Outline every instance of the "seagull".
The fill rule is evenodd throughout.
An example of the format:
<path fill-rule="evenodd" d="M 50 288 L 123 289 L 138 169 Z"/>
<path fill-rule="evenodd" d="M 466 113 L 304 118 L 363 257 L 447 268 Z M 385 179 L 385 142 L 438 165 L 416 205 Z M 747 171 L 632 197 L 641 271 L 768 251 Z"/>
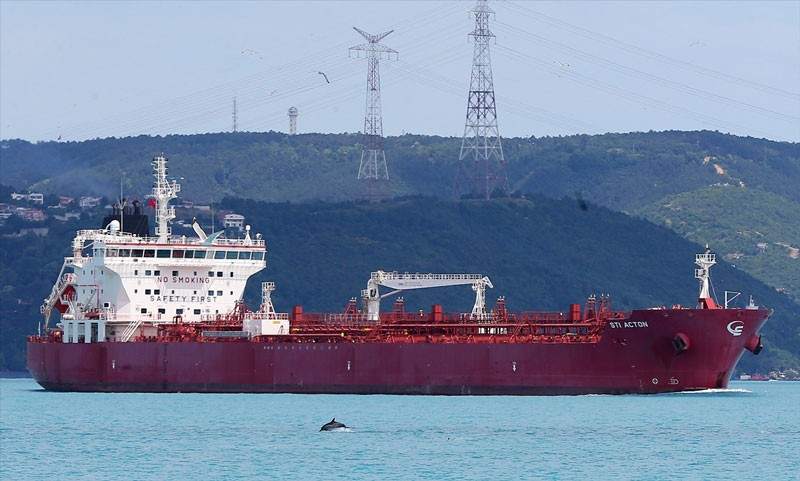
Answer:
<path fill-rule="evenodd" d="M 329 83 L 330 83 L 326 74 L 320 71 L 317 72 L 317 73 L 323 76 L 326 82 Z"/>
<path fill-rule="evenodd" d="M 244 50 L 240 53 L 245 54 L 250 54 L 252 55 L 257 54 L 259 53 L 251 49 L 246 49 L 248 50 Z"/>

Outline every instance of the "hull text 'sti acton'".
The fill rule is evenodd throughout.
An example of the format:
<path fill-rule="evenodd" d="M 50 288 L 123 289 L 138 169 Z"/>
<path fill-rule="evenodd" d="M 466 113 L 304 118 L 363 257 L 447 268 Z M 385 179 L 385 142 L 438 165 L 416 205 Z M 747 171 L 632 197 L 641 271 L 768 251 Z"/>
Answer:
<path fill-rule="evenodd" d="M 139 205 L 118 208 L 101 229 L 81 230 L 77 234 L 54 287 L 44 303 L 45 333 L 27 338 L 27 369 L 44 389 L 63 391 L 451 394 L 499 394 L 536 395 L 606 393 L 653 393 L 726 387 L 736 363 L 746 349 L 758 355 L 762 345 L 758 331 L 772 312 L 752 304 L 742 309 L 716 305 L 710 294 L 709 270 L 716 258 L 708 249 L 695 257 L 700 290 L 696 307 L 649 308 L 622 312 L 611 310 L 609 298 L 591 296 L 583 305 L 571 304 L 566 312 L 508 312 L 502 297 L 488 310 L 484 298 L 491 281 L 481 274 L 419 274 L 373 271 L 359 302 L 354 297 L 340 314 L 307 313 L 298 305 L 289 313 L 276 313 L 270 297 L 275 283 L 263 282 L 261 308 L 252 312 L 241 303 L 247 278 L 265 268 L 265 244 L 260 235 L 251 236 L 248 225 L 243 238 L 226 238 L 219 232 L 207 234 L 195 223 L 196 238 L 174 237 L 169 226 L 176 213 L 169 204 L 181 187 L 166 177 L 166 158 L 153 159 L 155 181 L 151 198 L 156 211 L 155 237 L 149 237 L 147 219 Z M 402 298 L 398 298 L 389 312 L 381 312 L 381 300 L 402 290 L 469 285 L 477 297 L 471 313 L 446 313 L 436 304 L 427 312 L 405 312 Z M 49 325 L 50 316 L 57 311 L 61 319 L 54 328 Z"/>

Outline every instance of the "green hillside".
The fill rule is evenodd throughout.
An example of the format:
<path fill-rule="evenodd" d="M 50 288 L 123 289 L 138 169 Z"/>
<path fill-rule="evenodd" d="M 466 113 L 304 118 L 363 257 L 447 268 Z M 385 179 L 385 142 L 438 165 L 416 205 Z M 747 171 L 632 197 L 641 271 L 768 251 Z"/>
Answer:
<path fill-rule="evenodd" d="M 0 165 L 3 171 L 3 184 L 52 194 L 113 196 L 119 193 L 121 179 L 126 192 L 144 193 L 150 190 L 150 166 L 141 160 L 163 152 L 169 157 L 172 171 L 184 176 L 182 197 L 199 203 L 216 202 L 227 196 L 274 202 L 343 201 L 353 200 L 361 148 L 359 134 L 307 134 L 292 136 L 276 132 L 260 133 L 236 133 L 103 139 L 81 142 L 46 142 L 33 144 L 20 140 L 0 140 Z M 704 132 L 658 132 L 559 137 L 502 139 L 511 190 L 540 193 L 556 198 L 579 194 L 588 201 L 622 211 L 632 211 L 668 196 L 718 183 L 740 183 L 800 203 L 800 145 Z M 386 139 L 386 156 L 395 196 L 422 195 L 451 200 L 461 139 L 410 134 Z"/>
<path fill-rule="evenodd" d="M 800 204 L 774 194 L 744 187 L 727 185 L 715 185 L 672 196 L 638 210 L 636 214 L 672 229 L 687 239 L 700 244 L 711 242 L 725 260 L 785 293 L 800 303 L 800 213 Z"/>
<path fill-rule="evenodd" d="M 488 201 L 443 201 L 420 196 L 378 204 L 327 203 L 264 203 L 252 200 L 226 199 L 218 208 L 243 214 L 256 232 L 263 234 L 268 246 L 268 268 L 251 280 L 245 298 L 252 307 L 258 304 L 260 281 L 270 280 L 278 283 L 273 298 L 277 309 L 286 312 L 294 305 L 303 305 L 306 311 L 341 311 L 350 298 L 359 296 L 371 272 L 378 269 L 417 272 L 474 272 L 488 275 L 496 287 L 487 294 L 490 304 L 500 295 L 505 296 L 510 310 L 567 310 L 569 303 L 583 302 L 589 294 L 610 293 L 614 309 L 625 309 L 678 304 L 691 305 L 696 301 L 698 285 L 694 277 L 694 255 L 701 249 L 666 228 L 591 204 L 584 211 L 573 199 L 554 200 L 536 194 L 523 198 Z M 72 225 L 62 225 L 44 237 L 29 236 L 21 238 L 0 237 L 0 325 L 2 329 L 2 369 L 20 369 L 24 364 L 24 334 L 37 331 L 39 302 L 46 296 L 61 264 L 61 257 L 68 254 Z M 764 329 L 766 350 L 758 357 L 747 354 L 741 360 L 740 369 L 750 372 L 800 366 L 800 335 L 796 321 L 800 314 L 800 306 L 747 274 L 723 262 L 714 268 L 713 277 L 717 294 L 726 289 L 752 294 L 757 302 L 777 311 Z M 474 298 L 469 288 L 449 288 L 444 290 L 404 293 L 407 309 L 428 309 L 432 303 L 442 303 L 450 311 L 470 310 Z M 99 225 L 100 213 L 80 226 Z M 179 210 L 179 219 L 196 213 Z"/>

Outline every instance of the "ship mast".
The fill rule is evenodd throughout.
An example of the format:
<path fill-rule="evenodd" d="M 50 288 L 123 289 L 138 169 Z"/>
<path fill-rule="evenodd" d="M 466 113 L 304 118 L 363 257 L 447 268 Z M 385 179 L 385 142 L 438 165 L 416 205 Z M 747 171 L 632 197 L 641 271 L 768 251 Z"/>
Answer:
<path fill-rule="evenodd" d="M 695 278 L 700 279 L 699 306 L 701 308 L 714 308 L 715 304 L 710 297 L 710 267 L 716 264 L 715 256 L 712 252 L 707 244 L 705 253 L 700 254 L 696 254 L 695 264 L 700 268 L 695 270 Z"/>
<path fill-rule="evenodd" d="M 156 179 L 152 191 L 152 197 L 155 201 L 156 221 L 155 234 L 160 242 L 167 242 L 171 234 L 171 229 L 168 224 L 175 218 L 175 212 L 174 207 L 169 207 L 169 201 L 177 197 L 180 187 L 176 180 L 169 181 L 167 178 L 167 159 L 162 155 L 154 158 L 152 162 L 153 168 L 153 173 Z"/>

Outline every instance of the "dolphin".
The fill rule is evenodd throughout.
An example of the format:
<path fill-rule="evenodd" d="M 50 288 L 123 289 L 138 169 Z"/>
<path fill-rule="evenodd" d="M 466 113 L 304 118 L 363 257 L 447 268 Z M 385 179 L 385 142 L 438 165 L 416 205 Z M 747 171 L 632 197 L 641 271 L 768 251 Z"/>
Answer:
<path fill-rule="evenodd" d="M 332 420 L 321 427 L 320 431 L 329 431 L 338 429 L 342 429 L 346 428 L 345 424 L 335 421 L 335 417 Z"/>

